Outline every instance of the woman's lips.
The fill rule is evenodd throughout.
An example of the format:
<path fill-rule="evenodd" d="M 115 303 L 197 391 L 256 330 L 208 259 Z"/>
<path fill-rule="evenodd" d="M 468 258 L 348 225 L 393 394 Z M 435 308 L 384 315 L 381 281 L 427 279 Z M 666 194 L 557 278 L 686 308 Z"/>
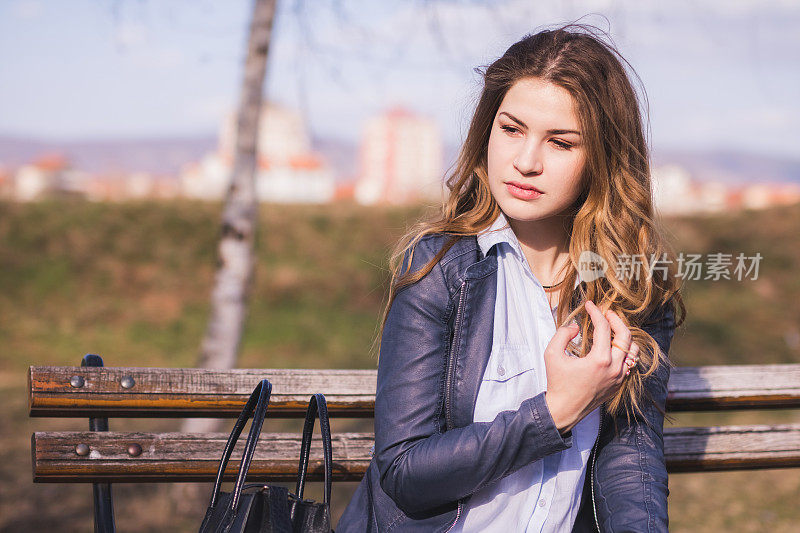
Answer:
<path fill-rule="evenodd" d="M 517 186 L 510 182 L 507 182 L 506 185 L 507 189 L 511 195 L 517 198 L 525 200 L 529 200 L 534 199 L 540 197 L 543 193 L 535 189 L 528 189 Z"/>

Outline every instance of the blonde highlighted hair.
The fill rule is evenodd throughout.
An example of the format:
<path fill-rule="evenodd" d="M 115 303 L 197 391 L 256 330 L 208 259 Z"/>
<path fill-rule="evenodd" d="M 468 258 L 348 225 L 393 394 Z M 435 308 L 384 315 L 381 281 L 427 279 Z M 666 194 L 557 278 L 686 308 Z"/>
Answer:
<path fill-rule="evenodd" d="M 575 356 L 585 356 L 591 348 L 593 326 L 582 304 L 590 299 L 602 309 L 611 308 L 625 321 L 640 349 L 638 371 L 633 371 L 606 407 L 611 416 L 624 409 L 626 415 L 642 412 L 640 403 L 644 393 L 644 381 L 662 365 L 672 365 L 653 338 L 641 328 L 647 318 L 664 305 L 671 309 L 681 326 L 687 313 L 681 297 L 673 251 L 666 241 L 653 207 L 649 155 L 638 98 L 624 65 L 635 71 L 612 45 L 603 40 L 597 27 L 571 23 L 554 30 L 547 30 L 525 36 L 490 65 L 476 69 L 483 77 L 483 88 L 457 161 L 446 181 L 450 193 L 434 218 L 417 222 L 400 240 L 389 259 L 392 276 L 378 338 L 382 337 L 386 318 L 397 291 L 422 279 L 460 237 L 476 235 L 491 224 L 501 210 L 489 190 L 487 171 L 487 146 L 495 116 L 507 91 L 522 78 L 538 78 L 568 90 L 575 103 L 585 149 L 584 190 L 567 213 L 570 224 L 569 261 L 555 279 L 564 279 L 562 286 L 576 288 L 560 295 L 557 313 L 558 323 L 564 325 L 575 319 L 581 327 L 581 342 L 567 348 Z M 440 233 L 452 236 L 434 258 L 417 272 L 400 272 L 403 257 L 427 234 Z M 579 257 L 586 250 L 603 257 L 608 266 L 605 276 L 575 287 Z M 621 280 L 614 273 L 627 270 L 619 261 L 626 257 L 642 257 L 642 271 L 654 275 Z M 666 273 L 654 268 L 656 262 L 664 262 Z M 579 304 L 571 310 L 573 300 Z"/>

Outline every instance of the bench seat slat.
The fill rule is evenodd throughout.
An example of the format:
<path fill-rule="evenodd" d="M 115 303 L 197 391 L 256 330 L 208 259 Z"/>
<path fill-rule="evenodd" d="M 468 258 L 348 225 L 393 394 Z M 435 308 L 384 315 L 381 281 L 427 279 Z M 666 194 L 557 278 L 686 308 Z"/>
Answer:
<path fill-rule="evenodd" d="M 186 433 L 64 432 L 37 432 L 32 435 L 34 482 L 117 481 L 137 482 L 148 481 L 213 481 L 228 434 L 224 433 L 194 434 Z M 295 434 L 263 433 L 259 441 L 248 479 L 279 481 L 295 481 L 297 477 L 301 438 Z M 333 472 L 335 480 L 359 480 L 371 460 L 372 434 L 352 433 L 332 434 L 334 463 Z M 312 442 L 311 454 L 308 470 L 310 479 L 322 479 L 322 441 L 316 438 Z M 244 441 L 237 445 L 227 469 L 225 479 L 233 480 L 238 470 Z M 132 458 L 128 453 L 128 446 L 135 443 L 141 446 L 141 455 Z M 78 444 L 89 445 L 89 455 L 81 457 L 75 451 Z"/>
<path fill-rule="evenodd" d="M 95 432 L 37 432 L 32 437 L 34 482 L 98 482 L 213 481 L 227 434 L 209 434 Z M 800 466 L 800 424 L 767 426 L 684 427 L 665 429 L 665 450 L 668 469 L 672 473 L 685 472 L 794 467 Z M 261 438 L 251 469 L 251 479 L 262 481 L 296 481 L 300 436 L 292 434 L 264 433 Z M 371 460 L 372 433 L 341 433 L 333 435 L 334 479 L 341 481 L 359 481 Z M 309 480 L 322 480 L 321 441 L 314 439 L 309 466 Z M 233 479 L 241 456 L 240 444 L 227 471 L 227 479 Z M 143 450 L 139 457 L 130 457 L 127 452 L 128 444 L 137 443 Z M 79 457 L 74 450 L 79 443 L 88 444 L 90 451 L 89 456 Z"/>
<path fill-rule="evenodd" d="M 88 417 L 237 417 L 256 382 L 263 378 L 269 379 L 274 386 L 269 412 L 273 417 L 302 417 L 310 395 L 320 392 L 325 394 L 331 416 L 350 417 L 372 417 L 377 379 L 376 370 L 241 369 L 229 370 L 104 367 L 100 368 L 33 366 L 29 370 L 29 410 L 31 416 Z M 671 411 L 694 411 L 749 408 L 800 408 L 800 364 L 778 365 L 739 365 L 673 368 L 671 373 L 667 409 Z M 121 386 L 123 376 L 133 378 L 134 386 L 126 389 Z M 84 379 L 81 387 L 71 386 L 74 375 Z"/>
<path fill-rule="evenodd" d="M 715 471 L 745 469 L 794 467 L 800 466 L 800 424 L 783 424 L 781 425 L 756 425 L 734 426 L 665 428 L 664 443 L 668 470 L 675 473 L 682 472 Z"/>

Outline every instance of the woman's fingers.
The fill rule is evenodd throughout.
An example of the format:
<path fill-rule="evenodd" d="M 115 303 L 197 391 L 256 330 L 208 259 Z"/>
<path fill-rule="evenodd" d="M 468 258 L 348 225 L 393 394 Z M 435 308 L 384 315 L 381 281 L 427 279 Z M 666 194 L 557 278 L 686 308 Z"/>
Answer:
<path fill-rule="evenodd" d="M 612 364 L 622 363 L 626 355 L 629 353 L 631 344 L 631 335 L 630 331 L 619 316 L 614 311 L 609 309 L 605 314 L 608 320 L 613 333 L 612 350 L 611 349 L 612 360 Z"/>
<path fill-rule="evenodd" d="M 638 362 L 638 358 L 639 348 L 638 344 L 634 341 L 631 345 L 629 352 L 625 359 L 625 363 L 623 368 L 625 376 L 629 375 L 630 371 Z"/>
<path fill-rule="evenodd" d="M 608 320 L 612 330 L 615 344 L 621 346 L 623 350 L 627 351 L 629 348 L 631 339 L 631 335 L 630 331 L 616 312 L 610 309 L 606 311 L 605 315 Z"/>
<path fill-rule="evenodd" d="M 591 301 L 587 301 L 585 306 L 594 326 L 594 335 L 592 352 L 602 356 L 611 369 L 617 369 L 617 376 L 620 381 L 630 374 L 630 370 L 635 366 L 638 361 L 639 346 L 632 339 L 632 334 L 619 315 L 614 311 L 609 309 L 604 312 Z M 608 351 L 594 349 L 598 347 L 609 347 Z"/>
<path fill-rule="evenodd" d="M 626 362 L 630 362 L 633 367 L 638 360 L 639 346 L 634 340 L 631 344 L 630 349 L 626 358 Z"/>
<path fill-rule="evenodd" d="M 624 323 L 617 313 L 609 309 L 606 314 L 613 332 L 613 337 L 611 354 L 612 360 L 612 368 L 619 368 L 619 375 L 621 379 L 628 375 L 634 363 L 635 354 L 632 353 L 632 336 L 629 329 Z"/>
<path fill-rule="evenodd" d="M 554 353 L 565 355 L 566 353 L 566 349 L 569 343 L 579 332 L 579 326 L 574 322 L 558 328 L 555 334 L 548 345 L 548 347 L 552 344 L 555 348 Z M 545 353 L 548 355 L 546 349 Z"/>
<path fill-rule="evenodd" d="M 586 300 L 585 307 L 592 321 L 594 329 L 593 339 L 593 351 L 597 353 L 594 348 L 598 346 L 603 347 L 609 346 L 611 342 L 611 328 L 608 321 L 601 311 L 591 300 Z M 601 352 L 604 356 L 608 352 Z"/>

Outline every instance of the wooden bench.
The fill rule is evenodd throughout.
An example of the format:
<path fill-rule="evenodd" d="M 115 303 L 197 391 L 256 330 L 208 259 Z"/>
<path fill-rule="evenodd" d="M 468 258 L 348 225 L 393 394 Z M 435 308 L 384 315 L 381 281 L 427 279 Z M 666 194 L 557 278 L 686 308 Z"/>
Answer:
<path fill-rule="evenodd" d="M 377 375 L 375 370 L 238 369 L 227 370 L 103 367 L 100 357 L 87 354 L 80 367 L 31 366 L 29 370 L 29 412 L 32 417 L 90 417 L 90 431 L 35 432 L 31 439 L 33 482 L 94 483 L 95 527 L 97 531 L 114 531 L 110 483 L 137 482 L 213 481 L 227 433 L 197 434 L 108 431 L 108 418 L 212 417 L 236 418 L 257 381 L 267 377 L 274 385 L 268 417 L 303 418 L 310 395 L 320 392 L 326 396 L 330 417 L 372 418 Z M 688 472 L 800 467 L 800 424 L 709 427 L 665 427 L 664 440 L 668 472 Z M 800 407 L 800 364 L 688 367 L 672 369 L 666 410 L 674 412 L 744 409 L 783 409 Z M 295 481 L 301 434 L 263 433 L 251 469 L 251 477 L 268 481 Z M 372 433 L 333 433 L 334 481 L 360 481 L 371 459 L 374 439 Z M 309 480 L 322 480 L 321 444 L 316 441 L 309 462 Z M 226 472 L 227 478 L 234 479 L 240 456 L 235 454 Z"/>

